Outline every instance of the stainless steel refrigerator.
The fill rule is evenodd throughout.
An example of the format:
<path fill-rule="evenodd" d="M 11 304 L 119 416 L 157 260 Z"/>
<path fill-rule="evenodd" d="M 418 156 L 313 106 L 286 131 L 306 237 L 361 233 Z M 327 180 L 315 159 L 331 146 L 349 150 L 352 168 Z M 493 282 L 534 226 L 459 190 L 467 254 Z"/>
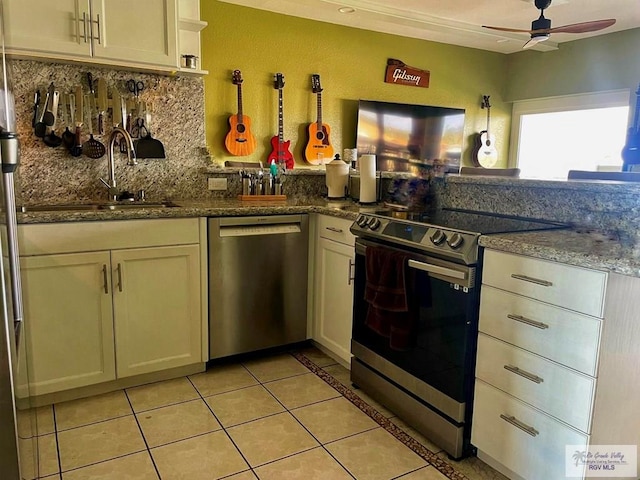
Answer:
<path fill-rule="evenodd" d="M 2 239 L 0 246 L 0 328 L 0 477 L 4 480 L 27 480 L 38 477 L 37 452 L 37 433 L 36 416 L 29 402 L 27 362 L 23 358 L 26 353 L 26 341 L 22 338 L 23 312 L 21 294 L 19 255 L 18 249 L 14 181 L 14 175 L 19 163 L 19 151 L 12 83 L 5 56 L 3 4 L 0 0 L 0 34 L 1 44 L 0 85 L 0 150 L 2 177 L 1 183 L 3 204 L 0 219 L 0 235 Z M 18 412 L 18 403 L 23 410 Z"/>

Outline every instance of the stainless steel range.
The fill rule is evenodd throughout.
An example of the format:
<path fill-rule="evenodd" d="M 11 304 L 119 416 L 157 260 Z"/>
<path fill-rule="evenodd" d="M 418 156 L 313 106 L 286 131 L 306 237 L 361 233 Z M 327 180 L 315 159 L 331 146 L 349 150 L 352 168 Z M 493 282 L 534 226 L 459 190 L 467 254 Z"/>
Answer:
<path fill-rule="evenodd" d="M 478 319 L 480 276 L 482 260 L 478 239 L 483 234 L 489 234 L 567 228 L 560 224 L 460 210 L 441 210 L 418 212 L 386 210 L 360 215 L 351 227 L 352 233 L 357 236 L 355 270 L 351 381 L 391 409 L 416 429 L 455 458 L 461 458 L 471 453 L 470 430 Z"/>

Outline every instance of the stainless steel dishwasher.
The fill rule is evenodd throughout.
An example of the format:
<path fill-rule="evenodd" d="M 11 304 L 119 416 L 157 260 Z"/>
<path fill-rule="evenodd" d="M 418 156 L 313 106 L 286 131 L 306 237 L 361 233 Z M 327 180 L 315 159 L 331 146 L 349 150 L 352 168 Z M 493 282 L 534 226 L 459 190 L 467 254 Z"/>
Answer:
<path fill-rule="evenodd" d="M 278 216 L 220 217 L 208 218 L 209 296 L 209 350 L 211 359 L 278 346 L 305 340 L 307 328 L 308 238 L 308 215 L 279 215 Z"/>

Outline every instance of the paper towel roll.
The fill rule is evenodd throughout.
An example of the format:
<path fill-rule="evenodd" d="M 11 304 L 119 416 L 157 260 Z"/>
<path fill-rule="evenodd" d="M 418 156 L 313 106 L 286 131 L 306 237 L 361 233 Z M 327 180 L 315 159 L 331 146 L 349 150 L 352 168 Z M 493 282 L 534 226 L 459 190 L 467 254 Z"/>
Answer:
<path fill-rule="evenodd" d="M 376 155 L 367 154 L 361 156 L 358 161 L 360 173 L 360 192 L 359 199 L 360 203 L 373 203 L 377 201 L 376 188 Z"/>

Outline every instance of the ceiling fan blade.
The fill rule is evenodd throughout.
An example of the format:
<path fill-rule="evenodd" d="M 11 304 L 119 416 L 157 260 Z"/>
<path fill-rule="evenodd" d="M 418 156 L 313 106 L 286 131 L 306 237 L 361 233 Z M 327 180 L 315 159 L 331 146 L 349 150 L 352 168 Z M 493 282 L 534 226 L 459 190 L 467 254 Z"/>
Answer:
<path fill-rule="evenodd" d="M 533 31 L 531 30 L 523 29 L 519 29 L 503 27 L 499 27 L 489 26 L 484 25 L 481 27 L 494 30 L 509 32 L 528 33 L 533 33 Z"/>
<path fill-rule="evenodd" d="M 546 33 L 584 33 L 596 31 L 604 29 L 616 23 L 616 19 L 604 19 L 602 20 L 592 21 L 573 24 L 548 29 Z"/>
<path fill-rule="evenodd" d="M 525 49 L 528 49 L 543 41 L 548 40 L 549 36 L 548 34 L 546 35 L 542 35 L 534 37 L 533 37 L 521 48 Z"/>

